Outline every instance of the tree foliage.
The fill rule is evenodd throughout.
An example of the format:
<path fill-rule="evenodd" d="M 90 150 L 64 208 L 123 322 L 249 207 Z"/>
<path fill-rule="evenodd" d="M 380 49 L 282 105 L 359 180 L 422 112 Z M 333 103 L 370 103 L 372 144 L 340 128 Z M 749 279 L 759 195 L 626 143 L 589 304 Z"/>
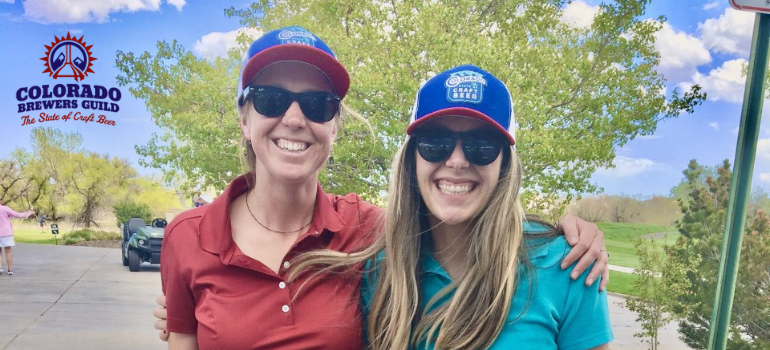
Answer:
<path fill-rule="evenodd" d="M 640 264 L 633 272 L 637 277 L 633 283 L 633 287 L 638 293 L 639 297 L 626 299 L 626 307 L 638 314 L 637 320 L 642 326 L 642 331 L 634 334 L 635 337 L 644 338 L 649 345 L 651 350 L 657 350 L 659 343 L 658 339 L 659 329 L 677 317 L 673 312 L 676 305 L 675 301 L 678 296 L 690 294 L 689 285 L 684 277 L 686 271 L 682 265 L 669 261 L 661 251 L 657 249 L 655 240 L 635 239 L 634 244 Z M 687 265 L 698 265 L 697 256 L 690 256 L 690 260 Z"/>
<path fill-rule="evenodd" d="M 126 223 L 131 218 L 142 218 L 146 222 L 150 222 L 153 216 L 150 208 L 148 205 L 141 203 L 137 203 L 130 201 L 123 201 L 118 203 L 113 207 L 113 211 L 117 219 L 117 225 L 119 228 L 122 223 Z"/>
<path fill-rule="evenodd" d="M 152 210 L 162 216 L 167 209 L 180 207 L 173 192 L 162 188 L 156 181 L 139 177 L 137 171 L 125 160 L 82 150 L 82 137 L 76 133 L 65 133 L 52 128 L 34 128 L 31 133 L 32 152 L 18 148 L 8 158 L 0 160 L 0 198 L 13 207 L 20 208 L 34 207 L 38 215 L 46 214 L 51 221 L 65 220 L 88 227 L 98 224 L 97 217 L 102 213 L 111 212 L 114 204 L 127 198 L 134 198 L 140 203 L 148 204 Z"/>
<path fill-rule="evenodd" d="M 731 174 L 730 163 L 726 160 L 716 170 L 716 176 L 708 176 L 702 181 L 703 168 L 693 159 L 684 173 L 689 193 L 688 200 L 679 202 L 684 216 L 677 224 L 681 235 L 676 244 L 666 249 L 667 254 L 675 265 L 686 270 L 681 280 L 690 286 L 691 293 L 679 295 L 676 299 L 677 304 L 674 310 L 682 317 L 679 326 L 679 330 L 685 342 L 694 349 L 705 349 L 707 345 L 714 300 L 725 227 L 725 218 L 729 197 Z M 766 213 L 761 209 L 747 214 L 733 305 L 730 329 L 731 335 L 727 345 L 728 349 L 766 349 L 770 347 L 770 265 L 767 260 L 770 255 L 770 225 Z M 697 257 L 699 264 L 691 264 L 692 257 Z"/>
<path fill-rule="evenodd" d="M 515 103 L 517 150 L 524 166 L 525 201 L 533 212 L 547 211 L 562 196 L 568 197 L 598 189 L 589 179 L 597 167 L 611 166 L 616 149 L 635 137 L 653 133 L 658 122 L 692 110 L 706 98 L 697 86 L 682 95 L 675 89 L 669 99 L 661 93 L 666 79 L 654 70 L 660 59 L 653 46 L 655 33 L 661 28 L 663 19 L 641 20 L 650 0 L 622 0 L 603 5 L 590 28 L 576 27 L 561 20 L 566 1 L 525 1 L 473 0 L 441 1 L 407 0 L 393 2 L 336 0 L 255 1 L 246 9 L 229 8 L 225 13 L 239 18 L 243 24 L 266 31 L 288 25 L 302 25 L 325 39 L 351 73 L 353 83 L 346 102 L 369 120 L 375 132 L 372 136 L 361 123 L 349 122 L 335 144 L 332 159 L 320 177 L 329 192 L 357 192 L 369 200 L 380 196 L 386 186 L 389 161 L 402 140 L 416 91 L 421 83 L 439 71 L 464 63 L 476 64 L 494 73 L 509 85 Z M 122 72 L 118 82 L 131 86 L 132 93 L 146 102 L 156 123 L 167 131 L 138 149 L 147 164 L 188 177 L 188 184 L 222 187 L 238 168 L 233 157 L 241 134 L 235 129 L 234 90 L 238 52 L 231 52 L 228 58 L 209 62 L 195 57 L 176 43 L 159 42 L 157 53 L 118 53 L 117 64 Z M 208 109 L 191 111 L 189 102 L 203 97 Z M 210 125 L 224 126 L 211 134 Z"/>
<path fill-rule="evenodd" d="M 240 168 L 238 152 L 241 133 L 238 122 L 238 115 L 235 108 L 236 82 L 240 67 L 239 53 L 232 50 L 227 58 L 217 58 L 210 62 L 199 58 L 173 40 L 171 43 L 158 42 L 156 54 L 145 52 L 141 54 L 117 52 L 116 64 L 123 74 L 117 77 L 118 85 L 130 85 L 129 91 L 136 97 L 145 101 L 155 124 L 165 131 L 161 134 L 154 134 L 148 144 L 135 146 L 137 153 L 144 158 L 139 161 L 141 165 L 163 169 L 165 183 L 175 181 L 185 190 L 213 187 L 221 190 L 238 172 Z"/>

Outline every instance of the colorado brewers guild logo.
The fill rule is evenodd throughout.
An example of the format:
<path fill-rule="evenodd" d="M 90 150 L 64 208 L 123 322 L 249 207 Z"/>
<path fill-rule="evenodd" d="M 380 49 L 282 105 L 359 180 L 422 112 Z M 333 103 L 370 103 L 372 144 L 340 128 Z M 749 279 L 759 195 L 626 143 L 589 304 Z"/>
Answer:
<path fill-rule="evenodd" d="M 465 71 L 453 72 L 444 85 L 447 87 L 447 100 L 454 102 L 481 103 L 483 97 L 483 89 L 486 84 L 486 80 L 484 79 L 482 74 L 472 71 Z"/>
<path fill-rule="evenodd" d="M 291 27 L 283 30 L 278 33 L 278 38 L 282 44 L 301 44 L 315 47 L 315 36 L 311 33 L 299 27 Z"/>
<path fill-rule="evenodd" d="M 93 45 L 87 47 L 82 35 L 78 40 L 76 37 L 71 37 L 68 31 L 66 38 L 63 36 L 59 38 L 55 36 L 55 41 L 50 44 L 52 46 L 44 45 L 48 50 L 45 57 L 41 58 L 45 62 L 46 70 L 42 73 L 47 73 L 55 79 L 69 77 L 74 78 L 76 82 L 84 79 L 90 73 L 95 73 L 91 68 L 96 58 L 92 57 L 90 50 Z"/>

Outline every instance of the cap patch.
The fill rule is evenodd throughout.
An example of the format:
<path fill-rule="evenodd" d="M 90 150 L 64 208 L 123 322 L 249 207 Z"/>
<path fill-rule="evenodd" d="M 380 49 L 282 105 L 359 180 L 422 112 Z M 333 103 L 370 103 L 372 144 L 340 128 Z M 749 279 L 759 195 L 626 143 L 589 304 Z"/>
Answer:
<path fill-rule="evenodd" d="M 469 70 L 465 70 L 452 73 L 445 83 L 447 90 L 447 99 L 453 102 L 482 103 L 484 88 L 487 83 L 482 74 Z"/>
<path fill-rule="evenodd" d="M 282 44 L 300 44 L 315 47 L 316 36 L 300 27 L 290 27 L 280 31 L 277 36 L 281 43 Z"/>

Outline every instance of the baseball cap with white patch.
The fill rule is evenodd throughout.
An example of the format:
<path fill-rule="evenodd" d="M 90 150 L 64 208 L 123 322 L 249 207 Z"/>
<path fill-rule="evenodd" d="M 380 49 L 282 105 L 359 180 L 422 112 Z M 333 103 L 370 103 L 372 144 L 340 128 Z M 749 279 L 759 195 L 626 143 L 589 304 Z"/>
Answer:
<path fill-rule="evenodd" d="M 244 90 L 255 76 L 263 69 L 272 64 L 283 61 L 294 61 L 307 63 L 317 68 L 326 75 L 332 85 L 334 93 L 343 98 L 346 94 L 350 85 L 350 79 L 347 70 L 339 61 L 329 46 L 317 36 L 306 29 L 298 26 L 292 26 L 274 30 L 267 33 L 253 42 L 244 54 L 242 68 L 238 81 L 237 98 L 240 102 Z"/>
<path fill-rule="evenodd" d="M 463 116 L 480 120 L 491 125 L 505 136 L 511 145 L 515 145 L 513 104 L 511 95 L 506 85 L 492 74 L 474 65 L 461 65 L 442 72 L 428 80 L 418 91 L 411 119 L 407 129 L 407 134 L 411 135 L 419 126 L 432 119 L 443 116 Z"/>

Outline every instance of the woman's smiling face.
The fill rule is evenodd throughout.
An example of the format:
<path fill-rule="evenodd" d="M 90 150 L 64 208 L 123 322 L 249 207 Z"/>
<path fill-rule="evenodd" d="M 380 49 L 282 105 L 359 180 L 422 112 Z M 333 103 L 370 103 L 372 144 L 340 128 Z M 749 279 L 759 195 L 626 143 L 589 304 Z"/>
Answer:
<path fill-rule="evenodd" d="M 429 162 L 422 158 L 417 150 L 415 150 L 416 168 L 416 175 L 420 193 L 430 213 L 430 220 L 431 226 L 444 225 L 465 225 L 478 214 L 490 199 L 499 179 L 502 160 L 502 151 L 493 162 L 488 165 L 482 166 L 472 164 L 466 158 L 461 147 L 463 142 L 459 139 L 448 159 L 434 163 Z M 439 117 L 425 124 L 420 128 L 442 128 L 457 132 L 464 132 L 482 129 L 491 133 L 498 133 L 489 124 L 475 119 L 457 116 Z"/>
<path fill-rule="evenodd" d="M 241 127 L 246 139 L 251 142 L 251 146 L 256 156 L 256 171 L 258 175 L 289 182 L 317 181 L 317 173 L 328 157 L 337 132 L 334 120 L 324 123 L 312 122 L 306 118 L 298 103 L 295 100 L 282 116 L 266 117 L 255 111 L 251 102 L 246 103 L 244 114 L 241 119 Z M 326 76 L 317 68 L 301 62 L 280 62 L 264 68 L 250 84 L 277 87 L 294 92 L 319 91 L 333 92 L 332 87 Z"/>

